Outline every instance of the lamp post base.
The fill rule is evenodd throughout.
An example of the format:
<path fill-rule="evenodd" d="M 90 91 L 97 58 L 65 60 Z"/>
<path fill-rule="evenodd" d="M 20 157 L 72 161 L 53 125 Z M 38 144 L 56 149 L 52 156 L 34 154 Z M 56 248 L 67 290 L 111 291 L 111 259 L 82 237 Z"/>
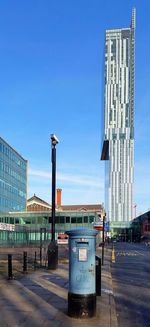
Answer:
<path fill-rule="evenodd" d="M 48 246 L 48 253 L 47 251 L 48 259 L 48 269 L 52 269 L 53 270 L 57 269 L 58 265 L 58 246 L 56 241 L 51 241 L 49 245 Z"/>

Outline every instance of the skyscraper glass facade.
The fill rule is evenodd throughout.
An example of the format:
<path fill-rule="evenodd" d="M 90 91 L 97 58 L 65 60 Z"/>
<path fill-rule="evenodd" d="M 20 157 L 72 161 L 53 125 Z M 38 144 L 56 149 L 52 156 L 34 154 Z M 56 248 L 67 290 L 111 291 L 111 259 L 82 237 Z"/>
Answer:
<path fill-rule="evenodd" d="M 105 47 L 105 76 L 104 115 L 104 139 L 103 148 L 107 153 L 107 155 L 102 154 L 102 159 L 108 159 L 107 166 L 107 209 L 107 216 L 111 226 L 113 227 L 118 226 L 126 226 L 132 218 L 133 198 L 134 159 L 134 74 L 135 66 L 134 62 L 135 44 L 135 10 L 133 8 L 131 24 L 130 28 L 106 30 Z"/>
<path fill-rule="evenodd" d="M 17 211 L 21 211 L 26 209 L 27 189 L 27 161 L 24 159 L 9 145 L 0 137 L 0 212 Z"/>

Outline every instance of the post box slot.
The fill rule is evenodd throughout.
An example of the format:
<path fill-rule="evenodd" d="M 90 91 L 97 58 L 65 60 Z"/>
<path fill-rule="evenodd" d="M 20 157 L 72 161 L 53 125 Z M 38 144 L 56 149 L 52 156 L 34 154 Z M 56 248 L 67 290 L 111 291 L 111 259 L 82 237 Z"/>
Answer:
<path fill-rule="evenodd" d="M 76 242 L 78 246 L 83 245 L 89 245 L 89 242 L 83 241 L 79 242 Z"/>

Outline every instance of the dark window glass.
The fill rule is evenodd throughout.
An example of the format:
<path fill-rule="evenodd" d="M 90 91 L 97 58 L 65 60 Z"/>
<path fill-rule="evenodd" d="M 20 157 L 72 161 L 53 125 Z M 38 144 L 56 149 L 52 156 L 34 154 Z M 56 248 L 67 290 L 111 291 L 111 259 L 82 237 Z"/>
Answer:
<path fill-rule="evenodd" d="M 84 223 L 88 223 L 88 216 L 84 216 Z"/>
<path fill-rule="evenodd" d="M 112 110 L 110 110 L 109 117 L 109 121 L 111 124 L 112 118 Z"/>
<path fill-rule="evenodd" d="M 94 222 L 94 216 L 90 216 L 89 219 L 90 224 L 91 223 Z"/>
<path fill-rule="evenodd" d="M 114 57 L 116 56 L 116 40 L 113 40 L 111 46 L 111 51 Z"/>
<path fill-rule="evenodd" d="M 55 223 L 58 223 L 59 225 L 60 221 L 60 217 L 56 216 L 55 219 Z M 50 218 L 51 218 L 50 221 L 51 223 L 52 219 L 51 216 Z"/>
<path fill-rule="evenodd" d="M 82 223 L 82 217 L 77 217 L 77 223 Z"/>
<path fill-rule="evenodd" d="M 66 223 L 70 223 L 70 217 L 68 215 L 66 218 Z"/>
<path fill-rule="evenodd" d="M 76 217 L 71 217 L 71 223 L 76 223 Z"/>
<path fill-rule="evenodd" d="M 117 134 L 113 134 L 112 137 L 113 140 L 116 140 L 117 138 Z"/>
<path fill-rule="evenodd" d="M 64 216 L 60 216 L 59 219 L 60 217 L 60 223 L 63 224 L 65 223 L 65 219 Z"/>

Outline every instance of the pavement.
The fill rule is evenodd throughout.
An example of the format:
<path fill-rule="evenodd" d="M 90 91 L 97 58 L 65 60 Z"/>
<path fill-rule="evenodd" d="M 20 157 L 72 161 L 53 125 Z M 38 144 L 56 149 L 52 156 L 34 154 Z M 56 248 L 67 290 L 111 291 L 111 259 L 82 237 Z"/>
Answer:
<path fill-rule="evenodd" d="M 111 249 L 105 249 L 104 264 L 102 267 L 102 289 L 101 296 L 97 296 L 96 308 L 97 306 L 96 317 L 85 319 L 78 319 L 72 318 L 67 315 L 68 303 L 67 304 L 68 290 L 68 260 L 60 260 L 59 262 L 58 269 L 54 270 L 39 269 L 13 280 L 8 280 L 5 278 L 1 277 L 0 282 L 0 311 L 1 315 L 0 322 L 0 327 L 70 327 L 85 327 L 118 327 L 116 311 L 112 285 L 111 268 Z M 100 247 L 97 251 L 97 255 L 100 255 Z"/>

